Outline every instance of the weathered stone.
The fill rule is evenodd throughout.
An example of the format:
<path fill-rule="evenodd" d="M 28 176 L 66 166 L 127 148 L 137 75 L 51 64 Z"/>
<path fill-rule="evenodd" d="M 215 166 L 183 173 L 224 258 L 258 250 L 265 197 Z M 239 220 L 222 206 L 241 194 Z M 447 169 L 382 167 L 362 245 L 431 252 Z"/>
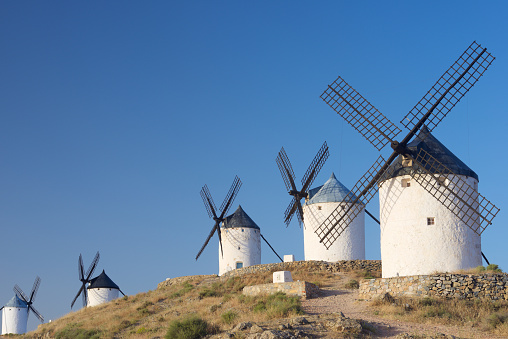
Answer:
<path fill-rule="evenodd" d="M 246 330 L 252 327 L 252 323 L 248 322 L 242 322 L 238 324 L 232 329 L 233 332 L 242 331 Z"/>

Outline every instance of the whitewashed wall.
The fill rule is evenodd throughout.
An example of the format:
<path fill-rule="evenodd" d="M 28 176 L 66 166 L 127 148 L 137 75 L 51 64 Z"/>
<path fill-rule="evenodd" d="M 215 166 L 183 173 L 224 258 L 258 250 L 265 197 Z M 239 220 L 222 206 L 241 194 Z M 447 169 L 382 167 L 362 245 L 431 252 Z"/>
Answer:
<path fill-rule="evenodd" d="M 261 264 L 261 253 L 260 230 L 252 228 L 221 228 L 221 234 L 223 250 L 223 257 L 219 245 L 219 275 L 234 269 L 236 269 L 236 262 L 242 262 L 244 267 Z"/>
<path fill-rule="evenodd" d="M 88 289 L 88 306 L 95 306 L 109 301 L 115 299 L 119 297 L 119 290 L 114 288 L 91 288 L 93 289 Z"/>
<path fill-rule="evenodd" d="M 304 248 L 305 260 L 322 260 L 332 262 L 340 260 L 361 260 L 365 259 L 365 213 L 363 209 L 353 221 L 336 240 L 330 248 L 326 249 L 314 231 L 331 213 L 340 204 L 346 208 L 351 204 L 348 203 L 326 202 L 328 203 L 317 203 L 303 206 L 304 214 Z"/>
<path fill-rule="evenodd" d="M 2 311 L 2 335 L 10 333 L 15 334 L 22 334 L 26 332 L 28 315 L 28 309 L 26 308 L 8 307 L 4 307 Z"/>
<path fill-rule="evenodd" d="M 399 276 L 418 275 L 425 275 L 437 272 L 451 272 L 461 269 L 467 269 L 481 265 L 481 238 L 466 225 L 464 224 L 441 203 L 409 176 L 399 176 L 383 182 L 379 190 L 381 225 L 381 248 L 382 274 L 383 278 Z M 471 177 L 459 176 L 477 191 L 477 180 Z M 402 187 L 402 179 L 410 179 L 410 187 Z M 435 217 L 435 225 L 427 225 L 427 217 Z M 478 206 L 474 200 L 468 203 Z"/>

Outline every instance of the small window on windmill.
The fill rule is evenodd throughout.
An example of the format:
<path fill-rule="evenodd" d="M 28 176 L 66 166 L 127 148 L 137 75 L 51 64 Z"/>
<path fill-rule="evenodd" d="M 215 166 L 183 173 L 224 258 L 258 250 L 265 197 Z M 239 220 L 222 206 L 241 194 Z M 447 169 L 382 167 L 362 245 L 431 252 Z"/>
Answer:
<path fill-rule="evenodd" d="M 435 225 L 435 218 L 433 217 L 428 217 L 427 220 L 427 224 L 428 226 Z"/>
<path fill-rule="evenodd" d="M 243 268 L 243 262 L 237 262 L 236 265 L 236 269 Z"/>
<path fill-rule="evenodd" d="M 402 166 L 405 167 L 411 167 L 412 165 L 412 159 L 410 157 L 402 155 Z"/>
<path fill-rule="evenodd" d="M 240 246 L 238 246 L 238 250 L 240 250 Z"/>
<path fill-rule="evenodd" d="M 317 206 L 318 211 L 319 210 L 322 210 L 322 206 Z"/>
<path fill-rule="evenodd" d="M 412 179 L 408 178 L 405 178 L 407 179 L 402 179 L 401 184 L 401 186 L 405 188 L 410 187 L 410 180 Z"/>
<path fill-rule="evenodd" d="M 244 229 L 241 229 L 242 232 L 244 232 Z"/>
<path fill-rule="evenodd" d="M 447 178 L 443 176 L 439 176 L 437 179 L 437 182 L 439 186 L 447 186 Z"/>

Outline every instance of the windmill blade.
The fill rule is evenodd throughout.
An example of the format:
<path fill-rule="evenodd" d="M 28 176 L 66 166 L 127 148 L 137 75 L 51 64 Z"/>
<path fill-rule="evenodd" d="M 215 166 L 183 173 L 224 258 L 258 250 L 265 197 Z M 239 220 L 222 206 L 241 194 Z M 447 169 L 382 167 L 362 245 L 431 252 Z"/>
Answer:
<path fill-rule="evenodd" d="M 126 296 L 123 291 L 119 289 L 119 292 L 124 296 Z"/>
<path fill-rule="evenodd" d="M 285 262 L 283 260 L 274 249 L 261 233 L 260 234 L 261 238 L 263 239 L 270 248 L 281 261 L 281 262 Z"/>
<path fill-rule="evenodd" d="M 220 219 L 221 219 L 225 216 L 236 196 L 242 184 L 242 183 L 238 176 L 235 176 L 233 183 L 220 208 L 221 214 L 219 218 Z"/>
<path fill-rule="evenodd" d="M 303 186 L 301 192 L 307 192 L 308 188 L 310 187 L 329 156 L 329 150 L 326 141 L 325 141 L 316 155 L 311 164 L 307 170 L 301 182 Z"/>
<path fill-rule="evenodd" d="M 71 304 L 71 310 L 75 302 L 81 293 L 82 293 L 83 289 L 85 289 L 85 283 L 83 283 L 77 294 L 74 298 Z"/>
<path fill-rule="evenodd" d="M 320 97 L 335 111 L 340 115 L 366 139 L 377 149 L 380 150 L 394 139 L 401 130 L 396 126 L 373 106 L 354 89 L 339 76 L 323 93 Z"/>
<path fill-rule="evenodd" d="M 428 127 L 431 132 L 448 113 L 474 85 L 488 68 L 495 58 L 477 43 L 473 42 L 457 60 L 441 77 L 436 83 L 427 93 L 404 118 L 401 122 L 408 129 L 413 130 L 424 117 L 429 113 L 429 117 L 424 122 Z"/>
<path fill-rule="evenodd" d="M 293 197 L 284 214 L 285 218 L 286 227 L 288 227 L 292 218 L 294 214 L 297 209 L 297 204 L 298 206 L 299 202 L 295 197 Z"/>
<path fill-rule="evenodd" d="M 84 267 L 81 253 L 79 256 L 78 263 L 78 270 L 79 280 L 82 281 L 84 280 Z"/>
<path fill-rule="evenodd" d="M 205 248 L 210 240 L 217 229 L 217 227 L 218 221 L 216 221 L 204 244 L 202 246 L 195 259 L 196 261 L 202 253 Z"/>
<path fill-rule="evenodd" d="M 30 298 L 29 302 L 32 303 L 34 300 L 38 290 L 40 283 L 41 280 L 39 276 L 37 276 L 34 282 L 34 283 L 33 287 L 31 291 Z"/>
<path fill-rule="evenodd" d="M 87 290 L 86 286 L 84 286 L 83 293 L 82 292 L 82 297 L 83 307 L 87 307 L 88 301 L 88 297 Z"/>
<path fill-rule="evenodd" d="M 492 224 L 492 221 L 500 210 L 488 200 L 480 194 L 463 179 L 459 176 L 455 174 L 443 164 L 423 149 L 420 149 L 416 157 L 412 157 L 412 168 L 411 177 L 422 186 L 422 187 L 439 201 L 464 223 L 480 236 L 488 225 Z"/>
<path fill-rule="evenodd" d="M 17 284 L 16 284 L 13 289 L 16 294 L 22 299 L 26 302 L 28 303 L 29 301 L 29 299 Z"/>
<path fill-rule="evenodd" d="M 219 240 L 219 244 L 221 252 L 221 256 L 223 257 L 223 253 L 222 238 L 219 225 L 219 222 L 216 223 L 216 228 Z"/>
<path fill-rule="evenodd" d="M 202 199 L 208 214 L 210 218 L 216 218 L 217 216 L 215 210 L 216 212 L 216 207 L 208 188 L 205 184 L 200 192 Z"/>
<path fill-rule="evenodd" d="M 98 262 L 100 258 L 100 255 L 98 250 L 91 264 L 86 273 L 86 279 L 87 283 L 90 279 L 90 278 L 94 271 L 97 266 Z"/>
<path fill-rule="evenodd" d="M 320 226 L 316 228 L 315 232 L 318 236 L 323 244 L 328 249 L 349 225 L 376 193 L 378 189 L 377 182 L 386 170 L 393 157 L 393 153 L 389 160 L 385 162 L 381 155 L 367 172 L 355 185 L 348 195 L 350 197 L 345 199 L 352 201 L 346 209 L 339 205 L 336 208 Z"/>
<path fill-rule="evenodd" d="M 34 314 L 41 322 L 42 323 L 44 323 L 44 319 L 42 315 L 31 305 L 29 305 L 28 308 L 28 316 L 30 313 L 30 309 Z"/>
<path fill-rule="evenodd" d="M 276 159 L 277 164 L 285 184 L 287 191 L 296 190 L 295 177 L 291 164 L 283 147 L 282 147 Z"/>

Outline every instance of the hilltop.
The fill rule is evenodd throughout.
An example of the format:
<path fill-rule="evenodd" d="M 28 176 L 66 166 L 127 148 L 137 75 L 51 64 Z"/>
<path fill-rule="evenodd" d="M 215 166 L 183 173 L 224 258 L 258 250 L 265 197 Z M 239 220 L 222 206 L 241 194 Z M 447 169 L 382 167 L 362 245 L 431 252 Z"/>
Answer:
<path fill-rule="evenodd" d="M 445 300 L 426 298 L 422 299 L 394 298 L 388 295 L 373 301 L 358 299 L 358 282 L 366 278 L 379 277 L 380 271 L 373 268 L 380 267 L 376 262 L 362 261 L 368 264 L 339 266 L 321 262 L 301 262 L 286 264 L 259 265 L 255 268 L 246 268 L 229 276 L 201 275 L 175 278 L 161 282 L 155 290 L 117 299 L 109 303 L 72 312 L 50 323 L 40 325 L 37 330 L 26 334 L 24 338 L 164 338 L 169 328 L 176 328 L 181 322 L 193 318 L 192 326 L 202 325 L 210 338 L 328 338 L 351 337 L 420 338 L 481 338 L 506 337 L 508 333 L 508 302 Z M 250 297 L 242 296 L 243 286 L 271 283 L 273 271 L 280 269 L 282 265 L 290 269 L 294 280 L 308 281 L 320 287 L 319 297 L 304 300 L 279 294 L 271 296 Z"/>

